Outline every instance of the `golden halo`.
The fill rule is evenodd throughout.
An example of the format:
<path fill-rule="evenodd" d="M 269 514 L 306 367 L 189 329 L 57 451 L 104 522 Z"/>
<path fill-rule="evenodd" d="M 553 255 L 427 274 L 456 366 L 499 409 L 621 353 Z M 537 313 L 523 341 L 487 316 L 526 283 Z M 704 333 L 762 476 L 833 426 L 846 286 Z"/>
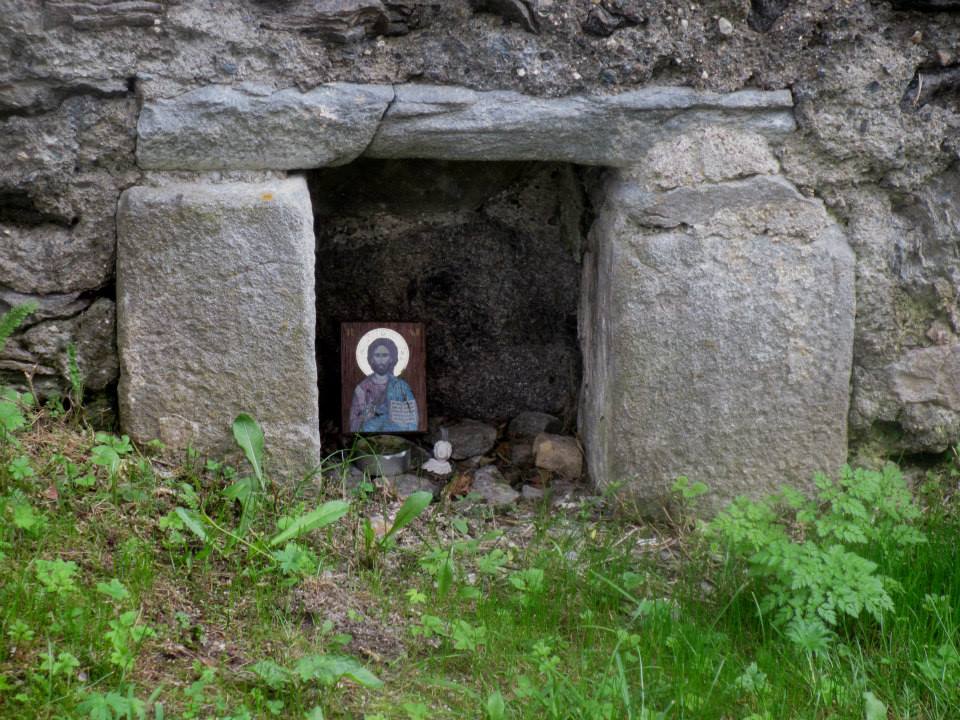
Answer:
<path fill-rule="evenodd" d="M 368 347 L 376 340 L 383 338 L 392 340 L 397 345 L 398 357 L 397 363 L 393 370 L 394 376 L 399 377 L 408 364 L 409 360 L 409 346 L 401 334 L 394 330 L 386 328 L 376 328 L 364 334 L 359 341 L 356 348 L 356 362 L 365 376 L 373 375 L 373 371 L 368 361 Z"/>

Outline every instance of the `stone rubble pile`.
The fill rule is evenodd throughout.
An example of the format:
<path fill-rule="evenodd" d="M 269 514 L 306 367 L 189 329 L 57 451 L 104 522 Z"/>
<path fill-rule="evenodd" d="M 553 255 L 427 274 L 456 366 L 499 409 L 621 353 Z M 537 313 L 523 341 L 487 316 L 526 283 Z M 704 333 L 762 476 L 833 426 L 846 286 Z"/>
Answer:
<path fill-rule="evenodd" d="M 562 421 L 553 415 L 533 411 L 521 413 L 501 427 L 471 419 L 434 423 L 433 431 L 427 435 L 427 440 L 439 439 L 443 430 L 453 447 L 453 466 L 450 473 L 438 476 L 421 468 L 429 454 L 421 447 L 410 440 L 414 458 L 410 471 L 378 478 L 368 467 L 367 474 L 354 465 L 350 472 L 350 482 L 356 485 L 366 479 L 402 500 L 418 491 L 430 491 L 435 497 L 479 502 L 498 510 L 506 510 L 520 501 L 539 502 L 556 490 L 566 493 L 576 488 L 584 476 L 583 453 L 575 436 L 558 434 Z"/>

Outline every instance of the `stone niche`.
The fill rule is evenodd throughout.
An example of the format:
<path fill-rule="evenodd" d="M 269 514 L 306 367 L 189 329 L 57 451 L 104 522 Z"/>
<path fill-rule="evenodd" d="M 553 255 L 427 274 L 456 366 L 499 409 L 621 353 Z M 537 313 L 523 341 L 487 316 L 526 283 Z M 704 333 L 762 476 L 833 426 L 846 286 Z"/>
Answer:
<path fill-rule="evenodd" d="M 239 410 L 261 419 L 275 468 L 297 471 L 320 457 L 320 417 L 337 418 L 338 323 L 347 319 L 427 321 L 430 411 L 497 419 L 522 409 L 548 409 L 576 419 L 593 483 L 615 487 L 644 511 L 657 511 L 678 474 L 709 483 L 714 506 L 740 494 L 759 495 L 786 484 L 809 489 L 814 471 L 833 472 L 845 461 L 854 318 L 853 256 L 844 233 L 819 200 L 804 195 L 780 174 L 777 145 L 795 129 L 790 93 L 747 91 L 723 95 L 682 88 L 650 87 L 618 95 L 533 98 L 510 92 L 416 85 L 383 86 L 331 84 L 305 92 L 250 86 L 213 86 L 144 104 L 138 127 L 137 155 L 145 184 L 124 191 L 118 209 L 117 298 L 121 422 L 132 437 L 218 453 L 230 445 L 229 422 Z M 584 165 L 603 180 L 583 189 Z"/>
<path fill-rule="evenodd" d="M 321 422 L 337 425 L 340 400 L 339 323 L 363 320 L 424 322 L 427 333 L 428 408 L 431 415 L 493 421 L 507 419 L 527 409 L 559 415 L 574 429 L 581 370 L 577 325 L 581 255 L 589 214 L 579 170 L 570 164 L 401 160 L 360 160 L 343 167 L 318 170 L 307 175 L 316 220 L 317 254 L 317 335 Z"/>

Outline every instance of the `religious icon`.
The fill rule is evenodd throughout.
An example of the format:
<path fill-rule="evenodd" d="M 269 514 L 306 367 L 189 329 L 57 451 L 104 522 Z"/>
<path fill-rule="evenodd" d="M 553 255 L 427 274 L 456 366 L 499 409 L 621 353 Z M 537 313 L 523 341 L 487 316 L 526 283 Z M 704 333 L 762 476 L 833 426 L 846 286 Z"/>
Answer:
<path fill-rule="evenodd" d="M 341 366 L 343 385 L 343 427 L 345 432 L 377 433 L 416 432 L 426 429 L 423 325 L 418 323 L 343 323 L 341 330 Z"/>

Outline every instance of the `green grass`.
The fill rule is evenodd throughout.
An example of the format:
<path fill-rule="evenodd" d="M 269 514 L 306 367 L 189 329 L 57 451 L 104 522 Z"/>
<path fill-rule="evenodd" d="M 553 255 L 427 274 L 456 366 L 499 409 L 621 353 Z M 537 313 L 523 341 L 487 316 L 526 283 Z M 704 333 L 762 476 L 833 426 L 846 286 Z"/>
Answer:
<path fill-rule="evenodd" d="M 242 501 L 225 499 L 222 491 L 252 469 L 243 463 L 236 470 L 192 456 L 177 469 L 125 449 L 125 444 L 21 405 L 25 424 L 12 423 L 0 446 L 0 718 L 306 718 L 348 718 L 695 718 L 699 720 L 811 718 L 955 718 L 960 704 L 960 549 L 960 518 L 937 489 L 954 481 L 947 467 L 929 487 L 928 510 L 915 522 L 928 541 L 896 551 L 865 548 L 879 573 L 896 581 L 893 612 L 840 618 L 823 644 L 798 644 L 761 606 L 766 585 L 748 574 L 749 564 L 688 523 L 670 529 L 632 525 L 595 500 L 571 509 L 541 507 L 518 520 L 444 504 L 432 507 L 389 540 L 364 540 L 364 517 L 398 508 L 374 493 L 357 498 L 333 482 L 311 501 L 280 489 L 277 503 L 261 502 L 241 544 L 214 530 L 241 531 Z M 351 502 L 347 516 L 297 539 L 279 560 L 268 540 L 290 521 L 332 498 Z M 177 506 L 199 517 L 206 541 L 177 519 Z"/>

